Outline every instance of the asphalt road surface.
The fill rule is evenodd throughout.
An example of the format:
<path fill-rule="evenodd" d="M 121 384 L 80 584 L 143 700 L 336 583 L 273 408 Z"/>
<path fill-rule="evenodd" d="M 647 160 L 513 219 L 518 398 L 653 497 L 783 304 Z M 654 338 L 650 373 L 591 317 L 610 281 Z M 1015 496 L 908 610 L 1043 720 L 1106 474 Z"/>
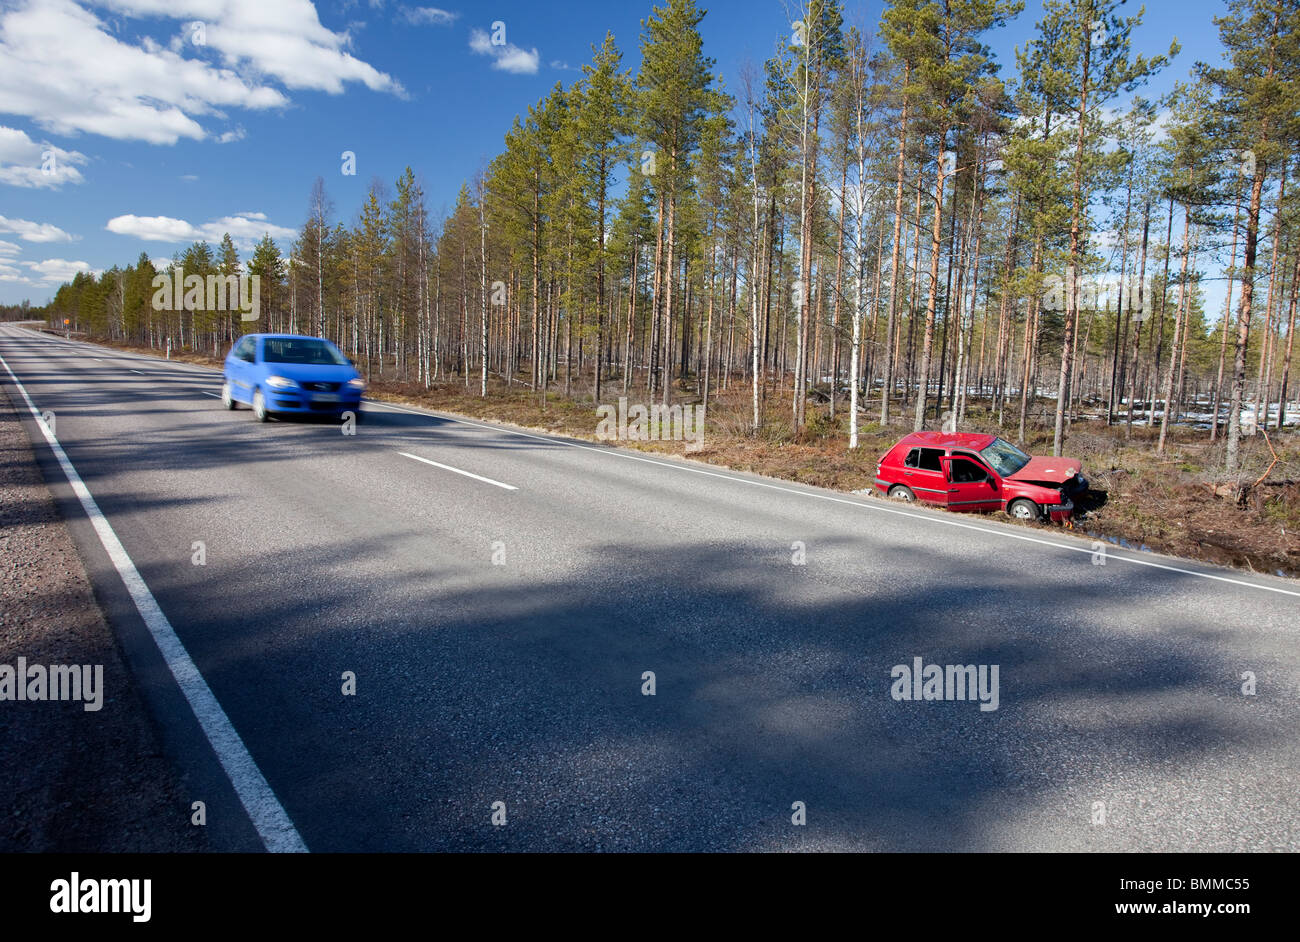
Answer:
<path fill-rule="evenodd" d="M 254 422 L 249 411 L 223 412 L 214 372 L 134 355 L 0 327 L 0 353 L 38 411 L 53 413 L 56 439 L 104 518 L 93 529 L 35 418 L 26 421 L 104 606 L 174 756 L 206 805 L 212 847 L 228 849 L 391 850 L 1300 850 L 1300 583 L 1109 548 L 1103 564 L 1088 542 L 1063 532 L 909 507 L 376 403 L 350 437 L 332 422 Z M 998 666 L 997 709 L 971 699 L 897 700 L 893 667 L 930 664 Z M 159 655 L 160 624 L 184 646 Z M 159 609 L 140 613 L 142 591 Z"/>

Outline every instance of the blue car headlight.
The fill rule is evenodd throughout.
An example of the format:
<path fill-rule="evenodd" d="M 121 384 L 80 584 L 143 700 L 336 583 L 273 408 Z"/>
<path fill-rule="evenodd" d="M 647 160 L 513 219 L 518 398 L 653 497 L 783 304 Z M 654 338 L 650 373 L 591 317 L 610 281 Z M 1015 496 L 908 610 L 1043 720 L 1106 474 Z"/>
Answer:
<path fill-rule="evenodd" d="M 293 380 L 278 376 L 271 376 L 266 379 L 266 384 L 271 387 L 277 389 L 287 389 L 294 388 L 298 385 Z"/>
<path fill-rule="evenodd" d="M 347 382 L 347 386 L 352 389 L 361 390 L 365 388 L 365 382 L 360 378 L 353 378 Z"/>

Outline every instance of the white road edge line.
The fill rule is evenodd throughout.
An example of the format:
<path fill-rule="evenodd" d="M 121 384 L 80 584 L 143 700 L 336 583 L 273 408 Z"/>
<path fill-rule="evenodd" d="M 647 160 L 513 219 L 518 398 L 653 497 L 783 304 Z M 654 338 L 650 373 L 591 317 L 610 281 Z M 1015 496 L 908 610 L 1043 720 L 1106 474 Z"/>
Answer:
<path fill-rule="evenodd" d="M 267 850 L 271 852 L 308 852 L 307 847 L 214 695 L 191 658 L 122 544 L 22 384 L 1 355 L 0 362 L 17 388 L 48 443 L 122 580 L 174 678 L 185 697 Z"/>
<path fill-rule="evenodd" d="M 199 390 L 202 394 L 216 398 L 221 398 L 221 394 L 216 393 L 206 390 Z"/>
<path fill-rule="evenodd" d="M 1091 555 L 1094 551 L 1091 547 L 1075 546 L 1022 534 L 1012 533 L 940 517 L 914 513 L 876 503 L 867 503 L 783 486 L 778 484 L 744 478 L 690 466 L 660 461 L 620 451 L 596 447 L 469 420 L 449 415 L 405 408 L 366 398 L 367 404 L 411 414 L 442 419 L 491 431 L 500 432 L 630 460 L 643 462 L 665 468 L 719 478 L 736 483 L 842 504 L 870 511 L 889 513 L 929 522 Z M 1168 565 L 1153 561 L 1119 555 L 1106 546 L 1106 558 L 1226 583 L 1300 598 L 1300 591 L 1291 590 Z"/>
<path fill-rule="evenodd" d="M 517 490 L 517 487 L 446 465 L 415 455 L 403 452 L 397 452 L 402 456 L 455 473 L 508 490 Z"/>

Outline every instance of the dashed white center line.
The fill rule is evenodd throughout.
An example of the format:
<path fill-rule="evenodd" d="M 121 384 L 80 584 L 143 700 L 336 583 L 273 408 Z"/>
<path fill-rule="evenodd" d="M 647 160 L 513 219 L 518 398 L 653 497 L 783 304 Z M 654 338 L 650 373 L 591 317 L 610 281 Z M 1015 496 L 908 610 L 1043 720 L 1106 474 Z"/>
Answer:
<path fill-rule="evenodd" d="M 650 457 L 518 430 L 425 410 L 416 410 L 366 398 L 366 404 L 393 411 L 440 419 L 489 431 L 542 441 L 554 445 L 594 452 L 610 457 L 651 464 L 663 468 L 726 480 L 736 484 L 776 491 L 798 496 L 846 505 L 870 512 L 878 512 L 982 533 L 998 537 L 1042 545 L 1068 551 L 1091 554 L 1095 552 L 1089 545 L 1074 545 L 1036 537 L 899 509 L 879 500 L 869 502 L 783 486 L 773 481 L 754 480 L 702 468 L 656 460 Z M 1136 565 L 1288 596 L 1300 597 L 1300 591 L 1170 565 L 1158 562 L 1119 555 L 1108 550 L 1106 558 Z"/>
<path fill-rule="evenodd" d="M 220 394 L 205 390 L 200 390 L 201 393 L 205 395 L 211 396 L 215 398 L 221 398 Z"/>
<path fill-rule="evenodd" d="M 143 371 L 134 369 L 130 369 L 129 371 L 135 373 L 143 375 Z"/>
<path fill-rule="evenodd" d="M 402 456 L 489 484 L 508 490 L 517 490 L 517 487 L 459 469 L 408 453 L 399 452 Z"/>

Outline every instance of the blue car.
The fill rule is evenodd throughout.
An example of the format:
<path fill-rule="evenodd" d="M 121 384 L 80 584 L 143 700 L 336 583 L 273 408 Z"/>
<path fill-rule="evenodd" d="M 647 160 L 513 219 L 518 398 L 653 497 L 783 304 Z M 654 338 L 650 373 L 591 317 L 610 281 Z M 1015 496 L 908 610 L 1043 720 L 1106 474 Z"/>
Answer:
<path fill-rule="evenodd" d="M 225 359 L 221 400 L 226 409 L 233 410 L 241 403 L 250 405 L 258 422 L 266 422 L 273 414 L 307 414 L 339 416 L 350 410 L 360 419 L 360 400 L 365 384 L 350 360 L 331 342 L 323 338 L 286 334 L 251 334 L 240 337 Z"/>

